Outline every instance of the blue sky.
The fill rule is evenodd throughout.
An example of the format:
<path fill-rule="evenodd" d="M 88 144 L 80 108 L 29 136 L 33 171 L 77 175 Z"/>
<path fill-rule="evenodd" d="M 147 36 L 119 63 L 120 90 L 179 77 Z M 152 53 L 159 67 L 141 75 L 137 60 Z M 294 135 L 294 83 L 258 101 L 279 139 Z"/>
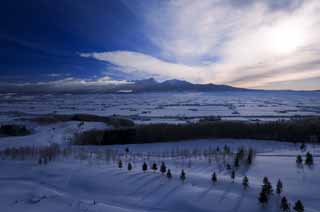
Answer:
<path fill-rule="evenodd" d="M 62 84 L 69 83 L 114 83 L 137 79 L 152 77 L 161 80 L 177 78 L 197 83 L 209 83 L 226 84 L 241 87 L 275 89 L 320 89 L 320 13 L 320 2 L 316 0 L 203 0 L 199 1 L 189 0 L 76 0 L 31 0 L 25 1 L 5 0 L 0 2 L 0 59 L 0 83 L 45 83 L 58 82 Z"/>

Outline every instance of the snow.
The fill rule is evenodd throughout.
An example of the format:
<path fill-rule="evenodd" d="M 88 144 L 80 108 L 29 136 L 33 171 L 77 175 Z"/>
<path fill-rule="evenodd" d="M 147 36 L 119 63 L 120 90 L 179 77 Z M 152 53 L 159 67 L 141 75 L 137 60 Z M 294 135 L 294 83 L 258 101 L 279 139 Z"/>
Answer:
<path fill-rule="evenodd" d="M 0 160 L 0 188 L 0 203 L 2 211 L 14 212 L 19 211 L 33 212 L 42 211 L 122 211 L 197 211 L 242 212 L 276 211 L 280 197 L 274 194 L 266 208 L 262 208 L 257 199 L 261 186 L 263 177 L 267 176 L 274 186 L 279 178 L 284 184 L 284 194 L 292 204 L 299 199 L 304 203 L 307 212 L 319 211 L 320 205 L 320 192 L 318 188 L 320 176 L 319 159 L 315 157 L 315 166 L 311 168 L 306 166 L 302 169 L 297 168 L 294 155 L 306 153 L 300 151 L 298 145 L 283 142 L 227 139 L 220 139 L 216 140 L 202 140 L 168 143 L 120 145 L 99 147 L 93 146 L 78 148 L 84 151 L 96 153 L 112 149 L 124 154 L 124 150 L 127 146 L 131 153 L 142 154 L 141 158 L 123 158 L 124 168 L 118 169 L 116 161 L 108 161 L 92 156 L 84 161 L 71 157 L 61 157 L 45 165 L 38 165 L 36 160 L 32 159 L 20 160 Z M 222 148 L 226 144 L 234 150 L 242 146 L 254 148 L 257 153 L 253 165 L 249 168 L 242 168 L 237 171 L 235 182 L 231 181 L 229 172 L 221 168 L 219 163 L 214 162 L 210 164 L 202 157 L 191 159 L 191 167 L 188 166 L 188 159 L 180 158 L 161 157 L 163 153 L 175 150 L 204 150 L 218 147 Z M 173 174 L 173 179 L 169 180 L 158 172 L 148 170 L 145 174 L 141 169 L 141 164 L 145 160 L 149 163 L 164 161 Z M 241 183 L 244 175 L 248 175 L 250 186 L 248 190 L 244 190 Z M 320 149 L 319 145 L 307 145 L 307 151 L 317 154 Z M 187 173 L 187 179 L 185 183 L 180 182 L 179 175 L 182 168 Z M 217 173 L 218 181 L 214 186 L 210 180 L 213 170 Z M 129 172 L 126 168 L 129 160 L 133 163 L 133 170 Z M 147 154 L 151 155 L 149 161 L 145 158 Z"/>
<path fill-rule="evenodd" d="M 15 123 L 23 124 L 27 126 L 32 129 L 32 134 L 26 136 L 10 137 L 0 137 L 0 149 L 3 149 L 12 147 L 35 146 L 46 146 L 52 144 L 65 144 L 70 141 L 74 134 L 94 129 L 107 129 L 111 127 L 104 123 L 98 122 L 85 122 L 80 125 L 81 122 L 77 121 L 72 121 L 68 122 L 63 122 L 55 124 L 41 125 L 33 123 L 27 122 L 10 122 Z"/>
<path fill-rule="evenodd" d="M 190 92 L 182 93 L 151 93 L 129 94 L 99 94 L 65 95 L 60 94 L 52 95 L 26 95 L 12 94 L 0 96 L 0 120 L 10 119 L 24 115 L 16 112 L 21 112 L 29 114 L 46 114 L 50 113 L 63 114 L 81 114 L 79 113 L 107 116 L 115 114 L 131 118 L 138 122 L 172 122 L 176 121 L 181 122 L 181 118 L 196 119 L 200 117 L 211 116 L 220 116 L 225 119 L 234 119 L 247 120 L 254 119 L 269 120 L 292 117 L 297 115 L 302 116 L 307 116 L 314 115 L 319 116 L 320 112 L 320 92 L 276 92 L 272 91 L 256 92 L 222 92 L 194 93 Z"/>
<path fill-rule="evenodd" d="M 6 94 L 0 96 L 0 123 L 15 123 L 24 124 L 34 132 L 30 135 L 21 137 L 0 137 L 0 151 L 7 148 L 31 146 L 42 147 L 55 143 L 62 148 L 71 149 L 73 154 L 66 156 L 62 155 L 45 165 L 38 165 L 38 158 L 10 159 L 0 155 L 0 211 L 11 212 L 106 212 L 143 212 L 147 211 L 164 212 L 195 212 L 268 212 L 279 211 L 280 196 L 273 194 L 267 206 L 263 208 L 258 202 L 258 195 L 261 189 L 263 177 L 267 176 L 274 187 L 278 179 L 282 180 L 284 187 L 284 194 L 292 205 L 299 199 L 303 202 L 306 212 L 320 212 L 320 146 L 315 144 L 307 144 L 307 150 L 302 152 L 297 144 L 274 141 L 262 141 L 243 139 L 216 139 L 163 143 L 102 146 L 72 146 L 69 141 L 75 133 L 96 129 L 108 129 L 112 127 L 100 122 L 81 122 L 73 121 L 42 125 L 32 122 L 17 120 L 39 114 L 74 114 L 85 113 L 105 116 L 115 114 L 123 115 L 145 124 L 157 122 L 185 122 L 183 116 L 196 120 L 201 116 L 216 115 L 223 116 L 227 119 L 246 120 L 259 116 L 261 120 L 286 116 L 291 117 L 295 115 L 319 115 L 320 94 L 316 92 L 299 92 L 233 93 L 224 92 L 220 93 L 195 93 L 103 95 L 28 95 Z M 210 159 L 204 156 L 204 152 L 220 147 L 221 151 L 226 144 L 234 151 L 241 147 L 254 149 L 256 154 L 254 161 L 250 167 L 243 165 L 237 170 L 235 182 L 230 179 L 230 171 L 226 170 L 223 162 L 232 163 L 233 157 L 227 156 L 224 160 L 222 155 Z M 158 172 L 149 170 L 144 173 L 141 168 L 143 161 L 150 167 L 155 161 L 159 168 L 161 160 L 165 162 L 174 177 L 170 180 Z M 296 164 L 296 156 L 300 153 L 303 157 L 308 150 L 314 155 L 315 164 L 312 168 L 305 165 L 300 169 Z M 246 175 L 249 179 L 249 189 L 244 191 L 241 178 Z M 183 168 L 187 174 L 186 182 L 182 183 L 178 176 Z M 213 172 L 217 172 L 218 182 L 213 185 L 210 179 Z M 119 169 L 116 162 L 121 158 L 124 168 Z M 133 171 L 127 171 L 127 165 L 130 160 L 133 166 Z M 108 158 L 104 155 L 110 151 L 117 155 Z M 128 146 L 130 152 L 127 156 L 124 151 Z M 182 152 L 189 152 L 189 156 L 185 156 Z M 191 152 L 199 153 L 192 156 Z"/>

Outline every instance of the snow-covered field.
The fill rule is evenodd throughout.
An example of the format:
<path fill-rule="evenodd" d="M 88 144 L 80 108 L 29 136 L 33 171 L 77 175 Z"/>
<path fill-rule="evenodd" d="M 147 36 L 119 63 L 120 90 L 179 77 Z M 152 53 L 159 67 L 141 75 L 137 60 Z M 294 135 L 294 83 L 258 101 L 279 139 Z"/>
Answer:
<path fill-rule="evenodd" d="M 267 175 L 274 188 L 279 178 L 283 182 L 284 188 L 281 196 L 286 196 L 292 206 L 298 200 L 302 201 L 307 212 L 320 212 L 320 145 L 307 144 L 307 149 L 302 152 L 297 144 L 273 141 L 219 139 L 186 141 L 182 142 L 104 146 L 73 146 L 70 141 L 75 133 L 96 129 L 108 129 L 112 127 L 100 122 L 81 122 L 73 121 L 45 124 L 20 120 L 39 114 L 92 114 L 106 116 L 115 114 L 125 116 L 139 123 L 162 122 L 186 122 L 209 116 L 220 116 L 225 119 L 250 120 L 269 120 L 297 116 L 320 116 L 320 92 L 221 92 L 217 93 L 128 94 L 124 95 L 28 95 L 5 94 L 0 96 L 0 123 L 12 123 L 25 125 L 33 131 L 31 135 L 16 137 L 0 137 L 0 211 L 11 212 L 70 212 L 92 212 L 96 211 L 119 212 L 151 211 L 176 212 L 202 211 L 207 212 L 268 212 L 279 211 L 280 196 L 274 193 L 266 206 L 262 207 L 258 200 L 263 178 Z M 43 159 L 39 165 L 40 152 L 33 155 L 20 155 L 13 150 L 7 156 L 3 151 L 9 148 L 31 147 L 35 149 L 46 147 L 57 143 L 63 151 L 45 165 Z M 251 147 L 256 153 L 252 165 L 247 165 L 243 160 L 236 170 L 235 182 L 230 177 L 231 171 L 226 168 L 228 164 L 234 164 L 234 153 L 242 147 L 247 151 Z M 304 165 L 298 168 L 295 157 L 300 154 L 304 157 L 309 150 L 314 156 L 315 164 L 311 167 Z M 162 161 L 172 171 L 172 180 L 160 174 L 159 168 Z M 245 190 L 242 184 L 243 176 L 249 177 L 249 188 Z M 186 174 L 186 180 L 184 184 L 179 177 L 183 168 Z M 211 176 L 214 171 L 219 179 L 216 183 L 212 183 Z M 231 153 L 221 153 L 225 145 L 231 148 Z M 142 165 L 146 161 L 149 171 L 142 172 Z M 158 170 L 154 172 L 150 169 L 153 163 L 157 164 Z M 134 167 L 131 171 L 127 170 L 128 162 Z M 123 167 L 117 167 L 120 159 Z M 124 152 L 127 147 L 130 153 Z"/>
<path fill-rule="evenodd" d="M 261 188 L 263 176 L 267 176 L 274 187 L 278 179 L 282 180 L 284 187 L 282 196 L 286 196 L 292 205 L 296 200 L 301 200 L 305 206 L 305 211 L 312 212 L 320 211 L 320 160 L 315 156 L 315 166 L 298 168 L 296 164 L 296 155 L 300 154 L 305 155 L 306 152 L 301 152 L 298 145 L 283 142 L 246 140 L 218 139 L 216 140 L 199 140 L 184 142 L 149 144 L 121 145 L 98 147 L 91 146 L 83 147 L 72 147 L 74 154 L 70 156 L 60 156 L 45 165 L 38 165 L 38 158 L 11 159 L 7 158 L 0 160 L 0 210 L 8 212 L 20 211 L 31 212 L 50 211 L 54 212 L 61 211 L 108 211 L 112 212 L 133 211 L 189 211 L 240 212 L 279 211 L 279 205 L 280 197 L 276 194 L 272 195 L 266 207 L 262 207 L 257 198 Z M 33 135 L 21 137 L 0 138 L 0 149 L 21 146 L 40 146 L 52 143 L 60 143 L 62 147 L 68 148 L 68 138 L 72 133 L 84 130 L 109 127 L 98 123 L 86 123 L 79 128 L 79 122 L 68 122 L 38 127 Z M 222 150 L 227 144 L 234 152 L 241 147 L 255 149 L 256 155 L 251 166 L 242 165 L 236 172 L 234 184 L 230 177 L 230 171 L 225 168 L 224 163 L 232 163 L 233 158 L 229 156 L 208 156 L 208 152 L 214 150 L 218 147 Z M 150 168 L 153 162 L 160 166 L 161 161 L 165 162 L 167 167 L 171 170 L 173 178 L 169 180 L 158 171 L 154 172 Z M 307 144 L 307 150 L 316 155 L 320 155 L 320 146 Z M 249 179 L 249 189 L 243 190 L 242 179 L 245 174 Z M 186 171 L 186 180 L 183 184 L 179 177 L 182 169 Z M 210 179 L 213 172 L 217 172 L 218 182 L 213 184 Z M 142 172 L 142 164 L 145 160 L 150 169 L 146 172 Z M 127 165 L 130 161 L 134 168 L 128 172 Z M 113 157 L 107 159 L 107 151 L 114 153 Z M 121 158 L 124 168 L 118 168 L 118 162 Z M 125 148 L 129 148 L 129 153 L 125 155 Z"/>
<path fill-rule="evenodd" d="M 85 113 L 106 116 L 115 114 L 129 117 L 140 123 L 159 122 L 185 122 L 184 118 L 193 119 L 206 116 L 220 116 L 225 119 L 235 119 L 246 120 L 255 119 L 266 120 L 290 117 L 298 115 L 301 116 L 320 115 L 320 92 L 279 92 L 265 91 L 263 92 L 228 92 L 206 93 L 152 93 L 130 94 L 118 94 L 60 95 L 28 95 L 2 94 L 0 97 L 0 120 L 4 120 L 16 118 L 21 116 L 20 112 L 31 114 L 46 114 L 51 113 L 66 114 Z"/>

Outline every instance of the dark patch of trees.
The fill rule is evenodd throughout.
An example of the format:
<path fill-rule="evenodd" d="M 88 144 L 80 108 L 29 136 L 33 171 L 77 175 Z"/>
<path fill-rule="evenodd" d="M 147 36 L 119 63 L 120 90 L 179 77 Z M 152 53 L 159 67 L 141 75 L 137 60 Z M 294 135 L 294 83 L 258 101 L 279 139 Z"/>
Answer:
<path fill-rule="evenodd" d="M 73 143 L 81 145 L 105 145 L 120 144 L 143 143 L 165 142 L 196 139 L 217 138 L 235 138 L 250 139 L 273 140 L 296 142 L 320 142 L 320 118 L 309 118 L 307 119 L 297 119 L 286 121 L 279 121 L 259 123 L 253 123 L 237 121 L 220 121 L 204 123 L 180 124 L 161 124 L 139 125 L 135 127 L 106 130 L 103 131 L 99 130 L 85 132 L 76 136 Z M 251 162 L 250 157 L 247 162 Z"/>
<path fill-rule="evenodd" d="M 9 125 L 4 125 L 0 126 L 0 135 L 5 136 L 23 136 L 31 134 L 31 131 L 24 126 L 22 125 L 13 125 L 7 124 Z"/>

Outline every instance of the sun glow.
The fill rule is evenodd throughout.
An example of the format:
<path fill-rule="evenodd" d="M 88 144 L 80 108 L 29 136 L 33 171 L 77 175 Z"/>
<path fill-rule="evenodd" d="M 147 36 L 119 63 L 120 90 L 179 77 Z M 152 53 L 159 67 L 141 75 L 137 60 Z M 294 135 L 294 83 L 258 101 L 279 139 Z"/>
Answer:
<path fill-rule="evenodd" d="M 299 48 L 303 46 L 305 43 L 306 38 L 306 34 L 303 29 L 303 26 L 297 23 L 289 22 L 285 23 L 282 23 L 270 28 L 267 33 L 267 39 L 270 50 L 276 54 L 289 54 L 295 51 Z"/>

